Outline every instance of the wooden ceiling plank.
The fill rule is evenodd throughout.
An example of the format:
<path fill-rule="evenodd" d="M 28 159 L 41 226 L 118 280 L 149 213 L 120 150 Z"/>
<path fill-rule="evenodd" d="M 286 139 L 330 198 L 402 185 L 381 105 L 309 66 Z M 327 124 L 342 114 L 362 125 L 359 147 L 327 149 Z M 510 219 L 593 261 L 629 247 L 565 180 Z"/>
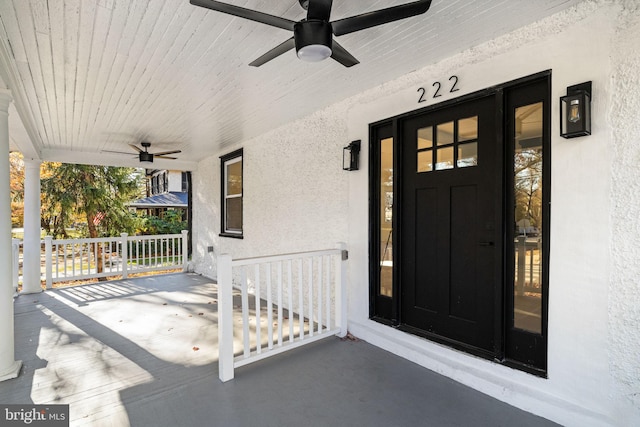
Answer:
<path fill-rule="evenodd" d="M 118 129 L 120 133 L 134 132 L 130 129 L 125 129 L 122 121 L 128 117 L 128 113 L 132 100 L 132 94 L 135 90 L 148 66 L 148 62 L 152 55 L 152 50 L 148 47 L 153 45 L 152 39 L 154 32 L 169 24 L 170 14 L 161 14 L 167 5 L 158 1 L 149 1 L 137 25 L 137 31 L 129 50 L 128 60 L 123 71 L 123 78 L 119 80 L 117 88 L 119 95 L 117 106 L 108 116 L 108 120 L 104 125 L 111 129 Z M 138 142 L 133 135 L 126 140 L 121 139 L 115 143 L 118 148 L 122 148 L 123 144 Z M 112 146 L 110 135 L 105 135 L 105 142 Z M 166 16 L 166 21 L 162 19 Z"/>
<path fill-rule="evenodd" d="M 87 140 L 87 133 L 91 130 L 95 128 L 95 115 L 99 105 L 99 101 L 96 94 L 99 89 L 97 85 L 100 74 L 101 64 L 103 60 L 103 54 L 112 12 L 110 8 L 99 5 L 93 9 L 94 15 L 92 21 L 81 21 L 80 33 L 91 38 L 91 44 L 87 69 L 85 89 L 83 97 L 82 110 L 79 123 L 80 127 L 78 131 L 78 140 L 80 144 Z"/>
<path fill-rule="evenodd" d="M 145 92 L 145 96 L 141 97 L 140 111 L 143 112 L 138 123 L 141 128 L 157 130 L 157 126 L 162 126 L 167 121 L 162 118 L 173 115 L 173 111 L 166 112 L 164 106 L 173 104 L 177 101 L 171 94 L 172 88 L 175 88 L 182 72 L 181 69 L 184 65 L 181 60 L 188 48 L 189 39 L 193 38 L 193 32 L 192 28 L 196 27 L 201 18 L 198 14 L 194 14 L 192 9 L 185 9 L 189 13 L 185 16 L 186 20 L 180 27 L 178 32 L 171 36 L 171 43 L 158 60 L 152 80 L 164 82 L 160 85 L 154 85 L 153 89 Z"/>
<path fill-rule="evenodd" d="M 43 143 L 45 148 L 55 145 L 59 145 L 60 141 L 60 131 L 56 95 L 55 72 L 54 74 L 50 31 L 48 23 L 48 10 L 46 0 L 30 0 L 29 4 L 34 25 L 36 44 L 36 50 L 38 54 L 43 84 L 45 91 L 45 98 L 42 105 L 48 110 L 50 118 L 50 126 L 47 133 L 47 138 Z"/>
<path fill-rule="evenodd" d="M 112 122 L 115 127 L 122 128 L 124 121 L 131 123 L 127 130 L 132 133 L 140 132 L 138 123 L 141 119 L 139 115 L 151 113 L 147 111 L 139 111 L 145 94 L 156 84 L 163 85 L 161 81 L 155 80 L 156 70 L 163 54 L 163 50 L 169 43 L 184 22 L 185 16 L 189 9 L 182 9 L 182 13 L 178 14 L 175 8 L 176 3 L 167 1 L 159 11 L 158 18 L 153 22 L 148 22 L 152 29 L 150 36 L 145 45 L 144 53 L 129 80 L 127 88 L 123 94 L 123 99 L 126 99 L 126 103 Z"/>
<path fill-rule="evenodd" d="M 118 47 L 117 54 L 117 64 L 114 68 L 116 71 L 112 79 L 111 84 L 107 91 L 110 95 L 105 105 L 103 123 L 103 128 L 109 128 L 113 121 L 114 115 L 118 113 L 119 107 L 123 101 L 123 93 L 138 60 L 141 52 L 135 50 L 136 46 L 136 40 L 140 37 L 144 37 L 141 27 L 141 23 L 150 5 L 148 1 L 142 1 L 138 2 L 133 2 L 127 15 L 126 21 Z M 101 149 L 108 140 L 108 135 L 101 135 L 97 137 Z"/>
<path fill-rule="evenodd" d="M 109 24 L 106 30 L 106 34 L 102 50 L 102 56 L 98 70 L 98 74 L 94 91 L 93 105 L 89 117 L 89 127 L 86 132 L 84 142 L 94 144 L 96 140 L 100 138 L 103 126 L 104 112 L 109 95 L 110 96 L 111 82 L 119 78 L 118 69 L 122 62 L 122 58 L 117 55 L 119 45 L 122 33 L 130 6 L 129 0 L 116 0 L 111 6 Z"/>
<path fill-rule="evenodd" d="M 81 138 L 84 129 L 82 118 L 83 112 L 90 102 L 87 93 L 88 74 L 90 69 L 91 50 L 93 39 L 93 24 L 96 14 L 96 4 L 92 2 L 81 1 L 80 6 L 78 24 L 76 31 L 77 43 L 77 54 L 74 87 L 74 100 L 73 113 L 71 121 L 71 126 L 72 132 L 71 139 L 74 144 L 80 145 L 84 144 Z"/>
<path fill-rule="evenodd" d="M 77 145 L 73 124 L 73 119 L 75 111 L 76 83 L 78 76 L 78 45 L 79 43 L 78 32 L 80 16 L 80 0 L 66 0 L 64 3 L 64 30 L 64 90 L 65 114 L 64 121 L 65 125 L 64 130 L 65 142 L 73 147 Z"/>
<path fill-rule="evenodd" d="M 29 63 L 29 57 L 25 48 L 25 43 L 16 14 L 13 3 L 9 1 L 0 1 L 0 20 L 1 24 L 0 31 L 10 60 L 11 55 L 15 61 L 15 74 L 16 84 L 20 86 L 12 89 L 14 98 L 14 102 L 23 104 L 17 108 L 25 114 L 29 110 L 29 116 L 32 123 L 28 132 L 31 138 L 36 140 L 31 142 L 40 149 L 43 139 L 42 134 L 45 130 L 43 114 L 32 114 L 40 111 L 40 106 L 38 102 L 38 93 L 35 86 L 35 83 Z M 24 91 L 23 95 L 19 94 L 20 90 Z M 23 99 L 16 99 L 21 96 Z"/>
<path fill-rule="evenodd" d="M 65 37 L 64 2 L 48 2 L 49 20 L 49 27 L 50 31 L 49 35 L 51 63 L 54 85 L 53 94 L 55 105 L 52 107 L 56 110 L 57 122 L 53 124 L 58 126 L 55 133 L 57 137 L 55 141 L 57 145 L 64 146 L 71 142 L 67 139 L 66 128 L 66 118 L 67 112 L 66 108 L 65 79 Z M 74 63 L 71 67 L 75 67 Z"/>
<path fill-rule="evenodd" d="M 28 63 L 26 66 L 18 63 L 18 68 L 20 71 L 20 76 L 23 81 L 31 81 L 35 91 L 37 98 L 29 101 L 28 104 L 32 106 L 34 112 L 33 116 L 42 116 L 41 127 L 38 132 L 41 139 L 40 143 L 44 145 L 50 137 L 51 127 L 51 117 L 47 102 L 47 96 L 43 78 L 35 33 L 35 27 L 31 13 L 30 3 L 22 0 L 14 0 L 13 5 L 18 32 L 16 39 L 12 38 L 12 46 L 22 44 Z M 10 15 L 3 15 L 3 20 L 10 20 Z"/>

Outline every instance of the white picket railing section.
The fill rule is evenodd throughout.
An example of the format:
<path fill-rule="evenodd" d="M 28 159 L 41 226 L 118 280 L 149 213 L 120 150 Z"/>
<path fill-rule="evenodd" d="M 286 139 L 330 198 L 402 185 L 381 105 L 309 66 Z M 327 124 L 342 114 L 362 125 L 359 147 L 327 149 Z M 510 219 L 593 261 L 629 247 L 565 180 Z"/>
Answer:
<path fill-rule="evenodd" d="M 46 287 L 51 288 L 54 282 L 78 280 L 111 276 L 121 276 L 126 279 L 130 273 L 156 271 L 180 268 L 186 272 L 188 259 L 187 240 L 187 230 L 179 234 L 132 236 L 122 232 L 121 237 L 54 240 L 49 236 L 45 237 L 45 267 Z"/>
<path fill-rule="evenodd" d="M 347 334 L 346 297 L 346 265 L 347 253 L 343 243 L 336 249 L 245 259 L 232 260 L 231 256 L 225 254 L 218 256 L 218 313 L 219 377 L 223 383 L 234 378 L 234 369 L 324 338 L 337 335 L 343 337 Z M 242 337 L 234 337 L 236 318 L 242 323 Z M 234 352 L 234 343 L 239 348 L 238 355 Z M 241 308 L 234 313 L 234 306 Z"/>

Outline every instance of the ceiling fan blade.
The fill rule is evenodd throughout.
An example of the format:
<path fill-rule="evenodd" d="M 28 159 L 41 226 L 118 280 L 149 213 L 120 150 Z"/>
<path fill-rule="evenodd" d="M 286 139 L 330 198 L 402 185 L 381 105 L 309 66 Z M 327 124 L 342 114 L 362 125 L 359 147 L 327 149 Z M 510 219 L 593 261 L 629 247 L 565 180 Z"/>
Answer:
<path fill-rule="evenodd" d="M 331 58 L 332 58 L 346 67 L 350 67 L 359 63 L 359 61 L 354 57 L 345 49 L 338 43 L 333 39 L 332 46 L 332 53 Z"/>
<path fill-rule="evenodd" d="M 132 153 L 131 152 L 127 152 L 111 150 L 102 150 L 99 152 L 104 153 L 112 153 L 121 154 L 132 155 Z"/>
<path fill-rule="evenodd" d="M 145 151 L 136 146 L 132 144 L 128 144 L 129 146 L 133 148 L 139 153 Z"/>
<path fill-rule="evenodd" d="M 258 67 L 271 60 L 294 48 L 295 44 L 294 38 L 292 37 L 269 51 L 258 58 L 249 64 L 251 66 Z"/>
<path fill-rule="evenodd" d="M 296 22 L 283 18 L 257 11 L 212 0 L 190 0 L 190 4 L 197 6 L 224 13 L 276 27 L 293 31 L 293 28 Z"/>
<path fill-rule="evenodd" d="M 169 159 L 173 159 L 173 160 L 177 159 L 177 157 L 173 157 L 161 155 L 155 154 L 154 155 L 155 158 Z"/>
<path fill-rule="evenodd" d="M 376 26 L 403 19 L 418 15 L 424 13 L 429 9 L 432 0 L 420 0 L 409 3 L 366 13 L 338 20 L 331 23 L 334 35 L 338 36 L 351 33 Z"/>
<path fill-rule="evenodd" d="M 181 153 L 181 150 L 170 150 L 172 151 L 167 151 L 163 152 L 153 153 L 155 157 L 156 156 L 163 156 L 169 154 Z"/>
<path fill-rule="evenodd" d="M 332 0 L 309 0 L 307 20 L 318 20 L 327 21 L 330 19 L 330 15 L 332 6 Z"/>

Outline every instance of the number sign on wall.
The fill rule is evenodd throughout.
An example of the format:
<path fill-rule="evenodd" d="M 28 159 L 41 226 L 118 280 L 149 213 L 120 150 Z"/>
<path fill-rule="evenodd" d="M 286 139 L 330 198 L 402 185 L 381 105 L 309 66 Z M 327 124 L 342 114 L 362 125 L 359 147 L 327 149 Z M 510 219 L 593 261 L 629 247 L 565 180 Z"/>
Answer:
<path fill-rule="evenodd" d="M 459 80 L 457 76 L 453 75 L 454 76 L 449 77 L 448 82 L 443 85 L 440 81 L 437 81 L 432 84 L 433 91 L 428 90 L 424 87 L 420 87 L 417 91 L 420 95 L 418 99 L 418 103 L 428 102 L 426 101 L 430 98 L 436 99 L 444 95 L 441 93 L 448 90 L 449 93 L 457 92 L 460 89 L 457 87 Z"/>

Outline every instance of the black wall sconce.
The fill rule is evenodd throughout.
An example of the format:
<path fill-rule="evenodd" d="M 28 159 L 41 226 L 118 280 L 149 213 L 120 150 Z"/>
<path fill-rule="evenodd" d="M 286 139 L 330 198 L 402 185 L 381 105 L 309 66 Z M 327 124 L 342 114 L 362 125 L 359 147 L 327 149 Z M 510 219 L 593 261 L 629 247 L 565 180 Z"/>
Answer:
<path fill-rule="evenodd" d="M 567 87 L 567 95 L 560 98 L 561 128 L 560 135 L 565 138 L 572 138 L 591 134 L 591 102 L 592 82 L 590 81 L 576 85 Z"/>
<path fill-rule="evenodd" d="M 343 147 L 343 170 L 351 171 L 359 169 L 359 154 L 361 147 L 361 140 L 357 140 L 351 142 L 348 146 Z"/>

